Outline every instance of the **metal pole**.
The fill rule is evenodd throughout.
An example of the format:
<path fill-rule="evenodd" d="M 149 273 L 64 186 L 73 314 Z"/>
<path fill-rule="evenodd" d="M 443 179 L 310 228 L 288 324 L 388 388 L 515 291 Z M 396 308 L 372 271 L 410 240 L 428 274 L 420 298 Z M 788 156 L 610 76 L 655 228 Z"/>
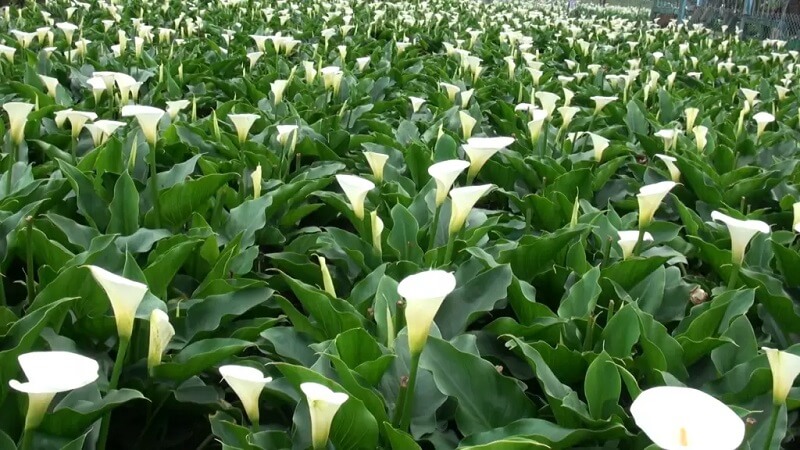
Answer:
<path fill-rule="evenodd" d="M 686 1 L 688 0 L 681 0 L 681 4 L 679 12 L 678 19 L 679 23 L 683 23 L 684 21 L 686 9 Z"/>

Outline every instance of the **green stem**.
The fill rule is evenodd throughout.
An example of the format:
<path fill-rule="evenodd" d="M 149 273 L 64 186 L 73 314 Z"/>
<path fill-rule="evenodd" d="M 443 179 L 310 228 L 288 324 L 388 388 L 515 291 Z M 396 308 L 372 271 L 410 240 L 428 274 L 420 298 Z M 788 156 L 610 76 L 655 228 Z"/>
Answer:
<path fill-rule="evenodd" d="M 593 128 L 593 125 L 597 116 L 597 114 L 593 114 L 590 121 L 588 129 L 589 132 L 592 132 Z M 579 150 L 579 153 L 583 152 L 583 150 L 586 144 L 586 142 L 589 138 L 588 137 L 584 137 L 584 139 Z"/>
<path fill-rule="evenodd" d="M 118 350 L 113 368 L 108 390 L 109 392 L 116 389 L 119 381 L 125 357 L 129 346 L 130 338 L 128 337 L 120 337 Z M 105 450 L 110 426 L 111 412 L 107 412 L 103 417 L 96 448 L 98 450 Z"/>
<path fill-rule="evenodd" d="M 595 315 L 592 312 L 589 316 L 587 323 L 586 328 L 584 339 L 584 351 L 590 351 L 593 346 L 593 332 L 596 319 Z"/>
<path fill-rule="evenodd" d="M 26 236 L 27 240 L 26 257 L 26 277 L 27 299 L 27 304 L 30 305 L 33 303 L 35 295 L 34 265 L 32 236 L 31 236 L 33 224 L 33 218 L 29 216 L 26 219 Z"/>
<path fill-rule="evenodd" d="M 421 353 L 411 355 L 411 364 L 409 377 L 407 387 L 404 393 L 404 399 L 400 413 L 399 428 L 402 432 L 408 430 L 410 423 L 413 406 L 413 400 L 416 381 L 420 358 Z"/>
<path fill-rule="evenodd" d="M 733 264 L 733 265 L 730 277 L 728 283 L 728 287 L 727 285 L 728 290 L 734 290 L 738 281 L 738 277 L 739 273 L 740 265 L 736 264 Z"/>
<path fill-rule="evenodd" d="M 633 256 L 639 256 L 640 252 L 641 252 L 641 248 L 643 245 L 644 234 L 644 230 L 640 228 L 637 239 L 637 241 L 634 247 L 633 252 Z"/>
<path fill-rule="evenodd" d="M 428 249 L 431 250 L 435 249 L 437 230 L 438 232 L 438 226 L 440 218 L 440 207 L 435 206 L 435 210 L 433 220 L 430 226 L 429 234 L 429 238 Z"/>
<path fill-rule="evenodd" d="M 23 433 L 22 440 L 20 446 L 19 445 L 20 450 L 33 450 L 33 438 L 34 432 L 31 428 L 31 430 L 25 430 Z"/>
<path fill-rule="evenodd" d="M 767 435 L 765 442 L 764 450 L 769 450 L 772 448 L 771 444 L 773 440 L 773 436 L 776 428 L 778 416 L 782 405 L 777 404 L 773 404 L 770 418 L 770 422 Z"/>
<path fill-rule="evenodd" d="M 610 256 L 610 251 L 612 244 L 612 239 L 613 238 L 609 237 L 608 238 L 604 243 L 602 250 L 602 256 L 603 254 L 602 263 L 602 267 L 606 267 L 608 264 Z"/>
<path fill-rule="evenodd" d="M 446 250 L 444 255 L 444 259 L 442 262 L 442 267 L 450 264 L 452 259 L 453 249 L 454 251 L 455 236 L 453 233 L 449 233 L 447 243 Z"/>
<path fill-rule="evenodd" d="M 156 153 L 157 144 L 150 146 L 150 150 L 148 156 L 150 167 L 150 183 L 152 199 L 155 217 L 155 227 L 160 229 L 160 216 L 161 212 L 158 187 L 157 176 Z"/>

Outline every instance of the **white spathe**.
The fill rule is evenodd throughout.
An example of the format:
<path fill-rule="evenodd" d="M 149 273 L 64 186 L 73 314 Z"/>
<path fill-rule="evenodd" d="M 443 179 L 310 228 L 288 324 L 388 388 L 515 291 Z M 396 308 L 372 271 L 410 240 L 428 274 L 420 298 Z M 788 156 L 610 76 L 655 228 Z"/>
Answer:
<path fill-rule="evenodd" d="M 163 311 L 159 309 L 155 309 L 150 313 L 149 324 L 149 342 L 147 363 L 148 371 L 152 371 L 155 366 L 161 363 L 162 357 L 165 352 L 170 341 L 175 336 L 175 330 L 169 320 L 169 316 Z"/>
<path fill-rule="evenodd" d="M 239 398 L 249 419 L 252 424 L 257 424 L 259 420 L 259 398 L 264 387 L 268 383 L 272 381 L 272 377 L 264 377 L 260 370 L 250 367 L 239 365 L 224 365 L 218 369 L 223 378 Z"/>
<path fill-rule="evenodd" d="M 763 132 L 768 124 L 774 122 L 775 118 L 773 114 L 767 112 L 763 112 L 756 113 L 753 117 L 757 124 L 757 137 L 760 137 Z"/>
<path fill-rule="evenodd" d="M 679 169 L 676 164 L 677 159 L 674 157 L 662 154 L 656 154 L 655 156 L 664 162 L 670 174 L 671 180 L 677 183 L 680 179 L 681 173 Z"/>
<path fill-rule="evenodd" d="M 382 182 L 384 177 L 384 169 L 389 157 L 388 155 L 380 153 L 368 151 L 364 152 L 365 157 L 374 177 L 377 182 Z"/>
<path fill-rule="evenodd" d="M 589 136 L 592 142 L 594 159 L 598 162 L 601 162 L 603 154 L 610 144 L 610 141 L 606 138 L 595 133 L 590 132 L 586 132 Z"/>
<path fill-rule="evenodd" d="M 260 197 L 262 188 L 262 167 L 260 163 L 251 175 L 252 184 L 253 182 L 254 199 L 258 199 Z"/>
<path fill-rule="evenodd" d="M 477 122 L 477 120 L 471 116 L 468 112 L 461 110 L 463 111 L 459 111 L 459 119 L 461 126 L 462 131 L 462 135 L 464 139 L 469 139 Z"/>
<path fill-rule="evenodd" d="M 707 144 L 707 135 L 709 130 L 706 126 L 698 125 L 693 130 L 695 137 L 695 141 L 698 152 L 703 152 Z"/>
<path fill-rule="evenodd" d="M 98 377 L 99 364 L 94 360 L 78 354 L 64 351 L 43 351 L 20 354 L 17 359 L 28 382 L 23 382 L 13 379 L 9 381 L 9 386 L 13 389 L 28 394 L 29 401 L 25 424 L 25 430 L 35 429 L 41 422 L 52 400 L 57 393 L 73 390 L 87 385 L 95 381 Z"/>
<path fill-rule="evenodd" d="M 365 215 L 364 208 L 364 202 L 369 191 L 375 188 L 375 184 L 372 182 L 359 176 L 338 174 L 335 178 L 348 199 L 356 217 L 360 220 L 363 220 Z"/>
<path fill-rule="evenodd" d="M 763 347 L 768 359 L 773 379 L 773 401 L 775 405 L 780 405 L 785 403 L 791 388 L 795 380 L 800 373 L 800 356 L 788 352 L 770 348 Z"/>
<path fill-rule="evenodd" d="M 261 117 L 255 114 L 244 113 L 246 114 L 229 114 L 228 117 L 231 121 L 237 133 L 237 137 L 240 144 L 242 144 L 247 141 L 248 134 L 255 121 Z"/>
<path fill-rule="evenodd" d="M 628 259 L 633 253 L 635 246 L 638 241 L 640 231 L 636 230 L 627 230 L 625 231 L 618 231 L 618 243 L 622 250 L 623 259 Z M 645 232 L 642 241 L 653 241 L 653 236 L 649 232 Z"/>
<path fill-rule="evenodd" d="M 372 236 L 373 246 L 379 255 L 382 253 L 382 234 L 384 230 L 384 223 L 380 217 L 378 216 L 377 211 L 372 211 L 370 214 L 370 221 Z"/>
<path fill-rule="evenodd" d="M 9 125 L 11 138 L 14 144 L 19 145 L 24 139 L 24 132 L 28 116 L 33 109 L 35 105 L 30 103 L 22 102 L 7 102 L 3 104 L 3 108 L 7 113 L 9 117 Z"/>
<path fill-rule="evenodd" d="M 529 111 L 533 119 L 527 123 L 528 130 L 531 138 L 532 142 L 536 142 L 541 134 L 542 128 L 545 121 L 548 117 L 548 113 L 541 109 L 534 109 Z"/>
<path fill-rule="evenodd" d="M 338 410 L 349 398 L 349 394 L 335 392 L 322 384 L 310 382 L 300 384 L 300 389 L 305 395 L 308 402 L 311 422 L 312 434 L 312 445 L 315 450 L 324 449 L 327 443 L 330 430 L 333 420 Z"/>
<path fill-rule="evenodd" d="M 78 139 L 79 135 L 87 121 L 91 121 L 97 119 L 97 114 L 93 112 L 88 112 L 71 110 L 71 111 L 67 113 L 66 117 L 70 122 L 72 130 L 72 139 Z"/>
<path fill-rule="evenodd" d="M 600 112 L 603 108 L 614 101 L 618 100 L 618 96 L 593 96 L 589 98 L 595 102 L 595 106 L 594 113 L 596 114 Z"/>
<path fill-rule="evenodd" d="M 468 180 L 473 180 L 480 170 L 490 158 L 500 150 L 509 146 L 516 140 L 512 137 L 476 137 L 467 139 L 467 144 L 462 146 L 470 161 L 470 165 L 468 173 Z"/>
<path fill-rule="evenodd" d="M 169 120 L 174 120 L 180 112 L 190 106 L 191 102 L 188 100 L 182 99 L 184 100 L 170 101 L 166 102 L 167 108 L 167 113 L 171 119 Z"/>
<path fill-rule="evenodd" d="M 756 220 L 740 220 L 729 216 L 718 211 L 711 212 L 711 219 L 725 223 L 729 231 L 731 239 L 732 263 L 740 267 L 744 259 L 746 247 L 752 238 L 759 232 L 767 234 L 771 231 L 768 224 L 762 221 Z"/>
<path fill-rule="evenodd" d="M 428 173 L 434 180 L 436 184 L 436 206 L 440 206 L 446 198 L 453 184 L 458 177 L 471 163 L 461 160 L 448 160 L 433 164 L 428 169 Z"/>
<path fill-rule="evenodd" d="M 103 289 L 106 293 L 111 303 L 117 326 L 118 333 L 121 339 L 129 339 L 131 335 L 133 327 L 136 312 L 144 297 L 148 289 L 147 285 L 126 278 L 115 274 L 97 266 L 91 265 L 87 267 L 89 268 L 93 277 Z"/>
<path fill-rule="evenodd" d="M 399 295 L 406 300 L 405 314 L 409 344 L 409 349 L 412 355 L 418 355 L 422 352 L 435 316 L 447 296 L 455 289 L 456 283 L 455 277 L 452 273 L 440 270 L 428 270 L 404 278 L 399 284 L 397 290 Z"/>
<path fill-rule="evenodd" d="M 654 215 L 664 198 L 677 183 L 670 181 L 665 181 L 646 185 L 641 187 L 637 196 L 639 208 L 639 229 L 642 229 L 652 222 Z"/>
<path fill-rule="evenodd" d="M 408 96 L 412 106 L 412 112 L 417 113 L 426 101 L 425 99 L 417 97 L 412 96 Z"/>
<path fill-rule="evenodd" d="M 277 128 L 278 133 L 277 138 L 278 142 L 283 146 L 286 146 L 290 138 L 294 140 L 291 142 L 295 141 L 296 134 L 299 129 L 299 125 L 289 124 L 287 125 L 278 125 Z"/>
<path fill-rule="evenodd" d="M 449 224 L 449 233 L 452 235 L 461 230 L 465 224 L 469 214 L 478 200 L 491 190 L 495 186 L 491 184 L 469 186 L 452 189 L 449 194 L 451 199 L 451 214 Z"/>
<path fill-rule="evenodd" d="M 637 426 L 658 446 L 667 450 L 736 450 L 745 438 L 745 422 L 729 407 L 715 398 L 697 389 L 682 387 L 661 386 L 645 390 L 636 398 L 631 406 L 631 413 Z"/>
<path fill-rule="evenodd" d="M 283 80 L 277 80 L 271 83 L 270 87 L 275 99 L 275 104 L 282 103 L 283 95 L 288 85 L 289 80 L 281 79 Z"/>
<path fill-rule="evenodd" d="M 166 112 L 162 109 L 150 106 L 134 105 L 127 105 L 122 108 L 121 117 L 130 117 L 132 116 L 136 118 L 144 134 L 147 141 L 151 146 L 155 146 L 158 138 L 158 126 L 161 119 Z"/>

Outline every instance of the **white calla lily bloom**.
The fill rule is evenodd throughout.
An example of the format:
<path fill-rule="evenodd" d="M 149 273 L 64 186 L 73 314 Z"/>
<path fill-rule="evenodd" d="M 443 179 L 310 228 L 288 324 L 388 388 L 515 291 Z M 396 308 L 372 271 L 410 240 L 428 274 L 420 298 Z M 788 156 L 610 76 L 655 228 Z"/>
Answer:
<path fill-rule="evenodd" d="M 536 142 L 540 135 L 545 122 L 548 117 L 548 113 L 541 109 L 535 109 L 531 110 L 532 120 L 527 123 L 528 130 L 531 138 L 532 142 Z"/>
<path fill-rule="evenodd" d="M 251 178 L 253 185 L 253 191 L 254 199 L 258 199 L 260 197 L 262 188 L 262 167 L 260 163 L 252 173 Z"/>
<path fill-rule="evenodd" d="M 151 146 L 155 146 L 158 138 L 158 126 L 162 117 L 164 116 L 165 111 L 159 108 L 149 106 L 133 105 L 127 105 L 122 108 L 121 117 L 135 117 L 137 120 L 147 141 Z"/>
<path fill-rule="evenodd" d="M 170 120 L 174 120 L 180 112 L 190 106 L 191 101 L 183 99 L 185 100 L 170 101 L 166 102 L 167 107 L 166 111 L 170 118 Z"/>
<path fill-rule="evenodd" d="M 153 368 L 160 363 L 169 343 L 175 334 L 175 330 L 169 320 L 169 316 L 163 311 L 159 309 L 155 309 L 150 313 L 149 324 L 149 342 L 147 362 L 148 371 L 152 371 Z"/>
<path fill-rule="evenodd" d="M 380 217 L 378 216 L 377 211 L 372 211 L 370 214 L 370 223 L 371 227 L 372 235 L 373 246 L 378 254 L 380 255 L 382 251 L 382 234 L 384 230 L 384 223 Z"/>
<path fill-rule="evenodd" d="M 451 205 L 451 214 L 449 224 L 449 234 L 453 235 L 463 228 L 471 211 L 478 200 L 491 190 L 495 186 L 491 184 L 470 186 L 455 188 L 450 191 Z"/>
<path fill-rule="evenodd" d="M 239 365 L 223 365 L 218 369 L 221 375 L 241 401 L 248 418 L 252 424 L 258 424 L 259 420 L 259 399 L 265 385 L 273 380 L 271 377 L 264 377 L 260 370 L 250 367 Z"/>
<path fill-rule="evenodd" d="M 754 103 L 756 98 L 760 93 L 757 91 L 745 88 L 741 88 L 740 91 L 741 91 L 750 107 L 754 106 Z"/>
<path fill-rule="evenodd" d="M 43 75 L 39 75 L 42 82 L 45 86 L 47 91 L 47 94 L 51 97 L 56 98 L 57 88 L 59 86 L 59 82 L 57 78 L 55 78 Z"/>
<path fill-rule="evenodd" d="M 247 113 L 245 114 L 229 114 L 228 116 L 236 131 L 239 144 L 244 144 L 247 140 L 249 132 L 255 121 L 259 119 L 260 115 Z"/>
<path fill-rule="evenodd" d="M 691 107 L 685 109 L 684 113 L 686 118 L 686 130 L 689 132 L 693 132 L 695 122 L 700 112 L 698 108 Z"/>
<path fill-rule="evenodd" d="M 762 348 L 766 353 L 772 374 L 773 382 L 773 403 L 776 405 L 781 405 L 785 403 L 796 378 L 800 375 L 800 356 L 788 352 L 770 348 L 764 347 Z"/>
<path fill-rule="evenodd" d="M 606 138 L 595 133 L 590 132 L 586 132 L 589 136 L 592 142 L 593 148 L 593 153 L 595 161 L 601 162 L 604 151 L 609 147 L 610 141 Z"/>
<path fill-rule="evenodd" d="M 300 388 L 307 398 L 310 414 L 312 433 L 312 445 L 315 450 L 321 450 L 326 447 L 332 423 L 335 416 L 341 406 L 349 399 L 349 395 L 345 393 L 338 393 L 325 386 L 318 383 L 308 382 L 300 384 Z"/>
<path fill-rule="evenodd" d="M 766 112 L 759 112 L 752 117 L 757 122 L 757 138 L 761 136 L 765 129 L 768 124 L 774 122 L 775 118 L 773 114 Z"/>
<path fill-rule="evenodd" d="M 595 114 L 599 113 L 604 107 L 613 102 L 618 100 L 618 96 L 593 96 L 590 99 L 594 101 L 595 103 L 594 115 Z"/>
<path fill-rule="evenodd" d="M 71 110 L 66 116 L 69 121 L 71 125 L 72 138 L 77 139 L 87 121 L 92 121 L 97 118 L 97 114 L 93 112 L 88 112 Z"/>
<path fill-rule="evenodd" d="M 9 121 L 10 135 L 14 144 L 19 145 L 24 139 L 24 135 L 25 127 L 27 122 L 28 116 L 33 109 L 35 105 L 30 103 L 22 102 L 6 102 L 2 106 L 9 116 Z"/>
<path fill-rule="evenodd" d="M 277 80 L 272 82 L 270 86 L 275 99 L 275 104 L 282 103 L 283 95 L 289 83 L 289 80 Z"/>
<path fill-rule="evenodd" d="M 98 376 L 99 366 L 95 360 L 78 354 L 64 351 L 42 351 L 22 354 L 18 356 L 18 361 L 23 372 L 28 381 L 24 383 L 11 378 L 8 386 L 17 391 L 28 394 L 29 400 L 25 423 L 25 431 L 35 429 L 41 422 L 56 394 L 69 391 L 83 387 L 97 380 Z"/>
<path fill-rule="evenodd" d="M 417 97 L 412 96 L 408 96 L 412 106 L 412 112 L 417 113 L 426 101 L 425 99 Z"/>
<path fill-rule="evenodd" d="M 431 325 L 444 300 L 456 288 L 456 279 L 452 273 L 440 270 L 428 270 L 404 278 L 399 284 L 397 290 L 399 295 L 406 300 L 405 313 L 409 345 L 409 350 L 412 355 L 418 355 L 422 352 L 430 331 Z"/>
<path fill-rule="evenodd" d="M 737 266 L 741 266 L 744 259 L 746 248 L 752 238 L 759 232 L 767 234 L 771 231 L 768 224 L 762 221 L 756 220 L 740 220 L 729 216 L 718 211 L 712 211 L 711 216 L 712 220 L 723 222 L 727 227 L 729 231 L 731 239 L 732 263 Z"/>
<path fill-rule="evenodd" d="M 471 116 L 468 112 L 461 110 L 463 111 L 459 111 L 459 120 L 461 125 L 462 131 L 462 135 L 464 139 L 468 139 L 471 137 L 474 127 L 477 123 L 477 120 Z"/>
<path fill-rule="evenodd" d="M 556 94 L 544 91 L 537 91 L 534 95 L 537 100 L 539 100 L 543 110 L 547 113 L 548 118 L 552 117 L 553 111 L 555 110 L 557 102 L 560 100 L 560 97 Z"/>
<path fill-rule="evenodd" d="M 709 130 L 706 126 L 698 125 L 693 130 L 695 137 L 695 141 L 697 150 L 702 153 L 707 145 L 707 135 Z"/>
<path fill-rule="evenodd" d="M 136 312 L 144 297 L 148 289 L 147 285 L 126 278 L 115 274 L 97 266 L 91 265 L 87 267 L 89 268 L 93 277 L 106 293 L 110 301 L 115 318 L 118 333 L 121 339 L 126 340 L 130 339 L 134 323 Z"/>
<path fill-rule="evenodd" d="M 336 179 L 348 200 L 355 215 L 359 220 L 363 220 L 365 216 L 364 205 L 366 197 L 369 191 L 375 188 L 375 184 L 371 181 L 355 175 L 348 175 L 338 174 Z"/>
<path fill-rule="evenodd" d="M 632 255 L 638 240 L 640 231 L 636 230 L 628 230 L 624 231 L 618 231 L 618 243 L 622 250 L 623 259 L 627 259 Z M 649 232 L 645 232 L 642 241 L 653 241 L 653 237 Z"/>
<path fill-rule="evenodd" d="M 451 102 L 455 102 L 455 97 L 461 89 L 457 86 L 449 83 L 444 82 L 440 82 L 439 85 L 441 87 L 446 91 L 448 98 Z"/>
<path fill-rule="evenodd" d="M 670 181 L 665 181 L 646 185 L 641 187 L 637 196 L 639 211 L 639 229 L 641 230 L 652 222 L 654 215 L 664 198 L 677 183 Z"/>
<path fill-rule="evenodd" d="M 368 151 L 364 152 L 365 157 L 374 177 L 377 182 L 382 182 L 384 177 L 384 169 L 387 162 L 390 156 L 380 153 Z"/>
<path fill-rule="evenodd" d="M 428 173 L 434 180 L 436 184 L 436 197 L 435 202 L 437 207 L 443 203 L 450 191 L 453 184 L 458 177 L 466 168 L 470 166 L 469 162 L 461 160 L 448 160 L 433 164 L 428 169 Z"/>
<path fill-rule="evenodd" d="M 509 146 L 516 140 L 511 137 L 476 137 L 468 139 L 467 144 L 462 146 L 470 161 L 470 165 L 467 177 L 469 182 L 475 178 L 480 170 L 490 158 L 500 150 Z"/>
<path fill-rule="evenodd" d="M 680 179 L 681 173 L 679 169 L 675 163 L 677 159 L 671 156 L 666 155 L 662 154 L 656 154 L 655 156 L 664 162 L 670 174 L 671 180 L 677 183 Z"/>
<path fill-rule="evenodd" d="M 636 423 L 657 446 L 667 450 L 736 450 L 745 438 L 745 422 L 729 407 L 715 398 L 697 389 L 682 387 L 662 386 L 645 390 L 636 398 L 631 406 L 631 413 Z"/>
<path fill-rule="evenodd" d="M 793 218 L 792 229 L 798 230 L 798 225 L 800 225 L 800 202 L 795 202 L 793 205 Z"/>

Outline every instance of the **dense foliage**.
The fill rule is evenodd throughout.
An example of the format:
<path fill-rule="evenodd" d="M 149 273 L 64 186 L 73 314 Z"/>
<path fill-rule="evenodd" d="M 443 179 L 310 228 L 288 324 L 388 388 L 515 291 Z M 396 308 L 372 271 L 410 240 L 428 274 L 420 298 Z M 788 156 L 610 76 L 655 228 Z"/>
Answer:
<path fill-rule="evenodd" d="M 328 445 L 339 450 L 594 448 L 642 449 L 652 445 L 629 408 L 642 390 L 661 385 L 695 387 L 729 405 L 747 423 L 744 447 L 759 449 L 793 445 L 800 394 L 776 368 L 800 352 L 800 254 L 793 229 L 800 219 L 798 183 L 798 54 L 780 41 L 744 41 L 727 29 L 653 24 L 618 9 L 566 12 L 563 5 L 522 1 L 238 1 L 49 0 L 4 8 L 0 17 L 0 102 L 3 108 L 0 196 L 0 449 L 58 449 L 305 449 L 323 442 L 319 424 L 333 412 Z M 688 402 L 668 411 L 675 418 L 702 410 Z M 413 301 L 446 295 L 438 311 Z M 27 370 L 43 354 L 37 378 Z M 425 315 L 436 318 L 426 341 Z M 761 347 L 787 350 L 768 357 Z M 48 385 L 56 395 L 32 391 Z"/>

